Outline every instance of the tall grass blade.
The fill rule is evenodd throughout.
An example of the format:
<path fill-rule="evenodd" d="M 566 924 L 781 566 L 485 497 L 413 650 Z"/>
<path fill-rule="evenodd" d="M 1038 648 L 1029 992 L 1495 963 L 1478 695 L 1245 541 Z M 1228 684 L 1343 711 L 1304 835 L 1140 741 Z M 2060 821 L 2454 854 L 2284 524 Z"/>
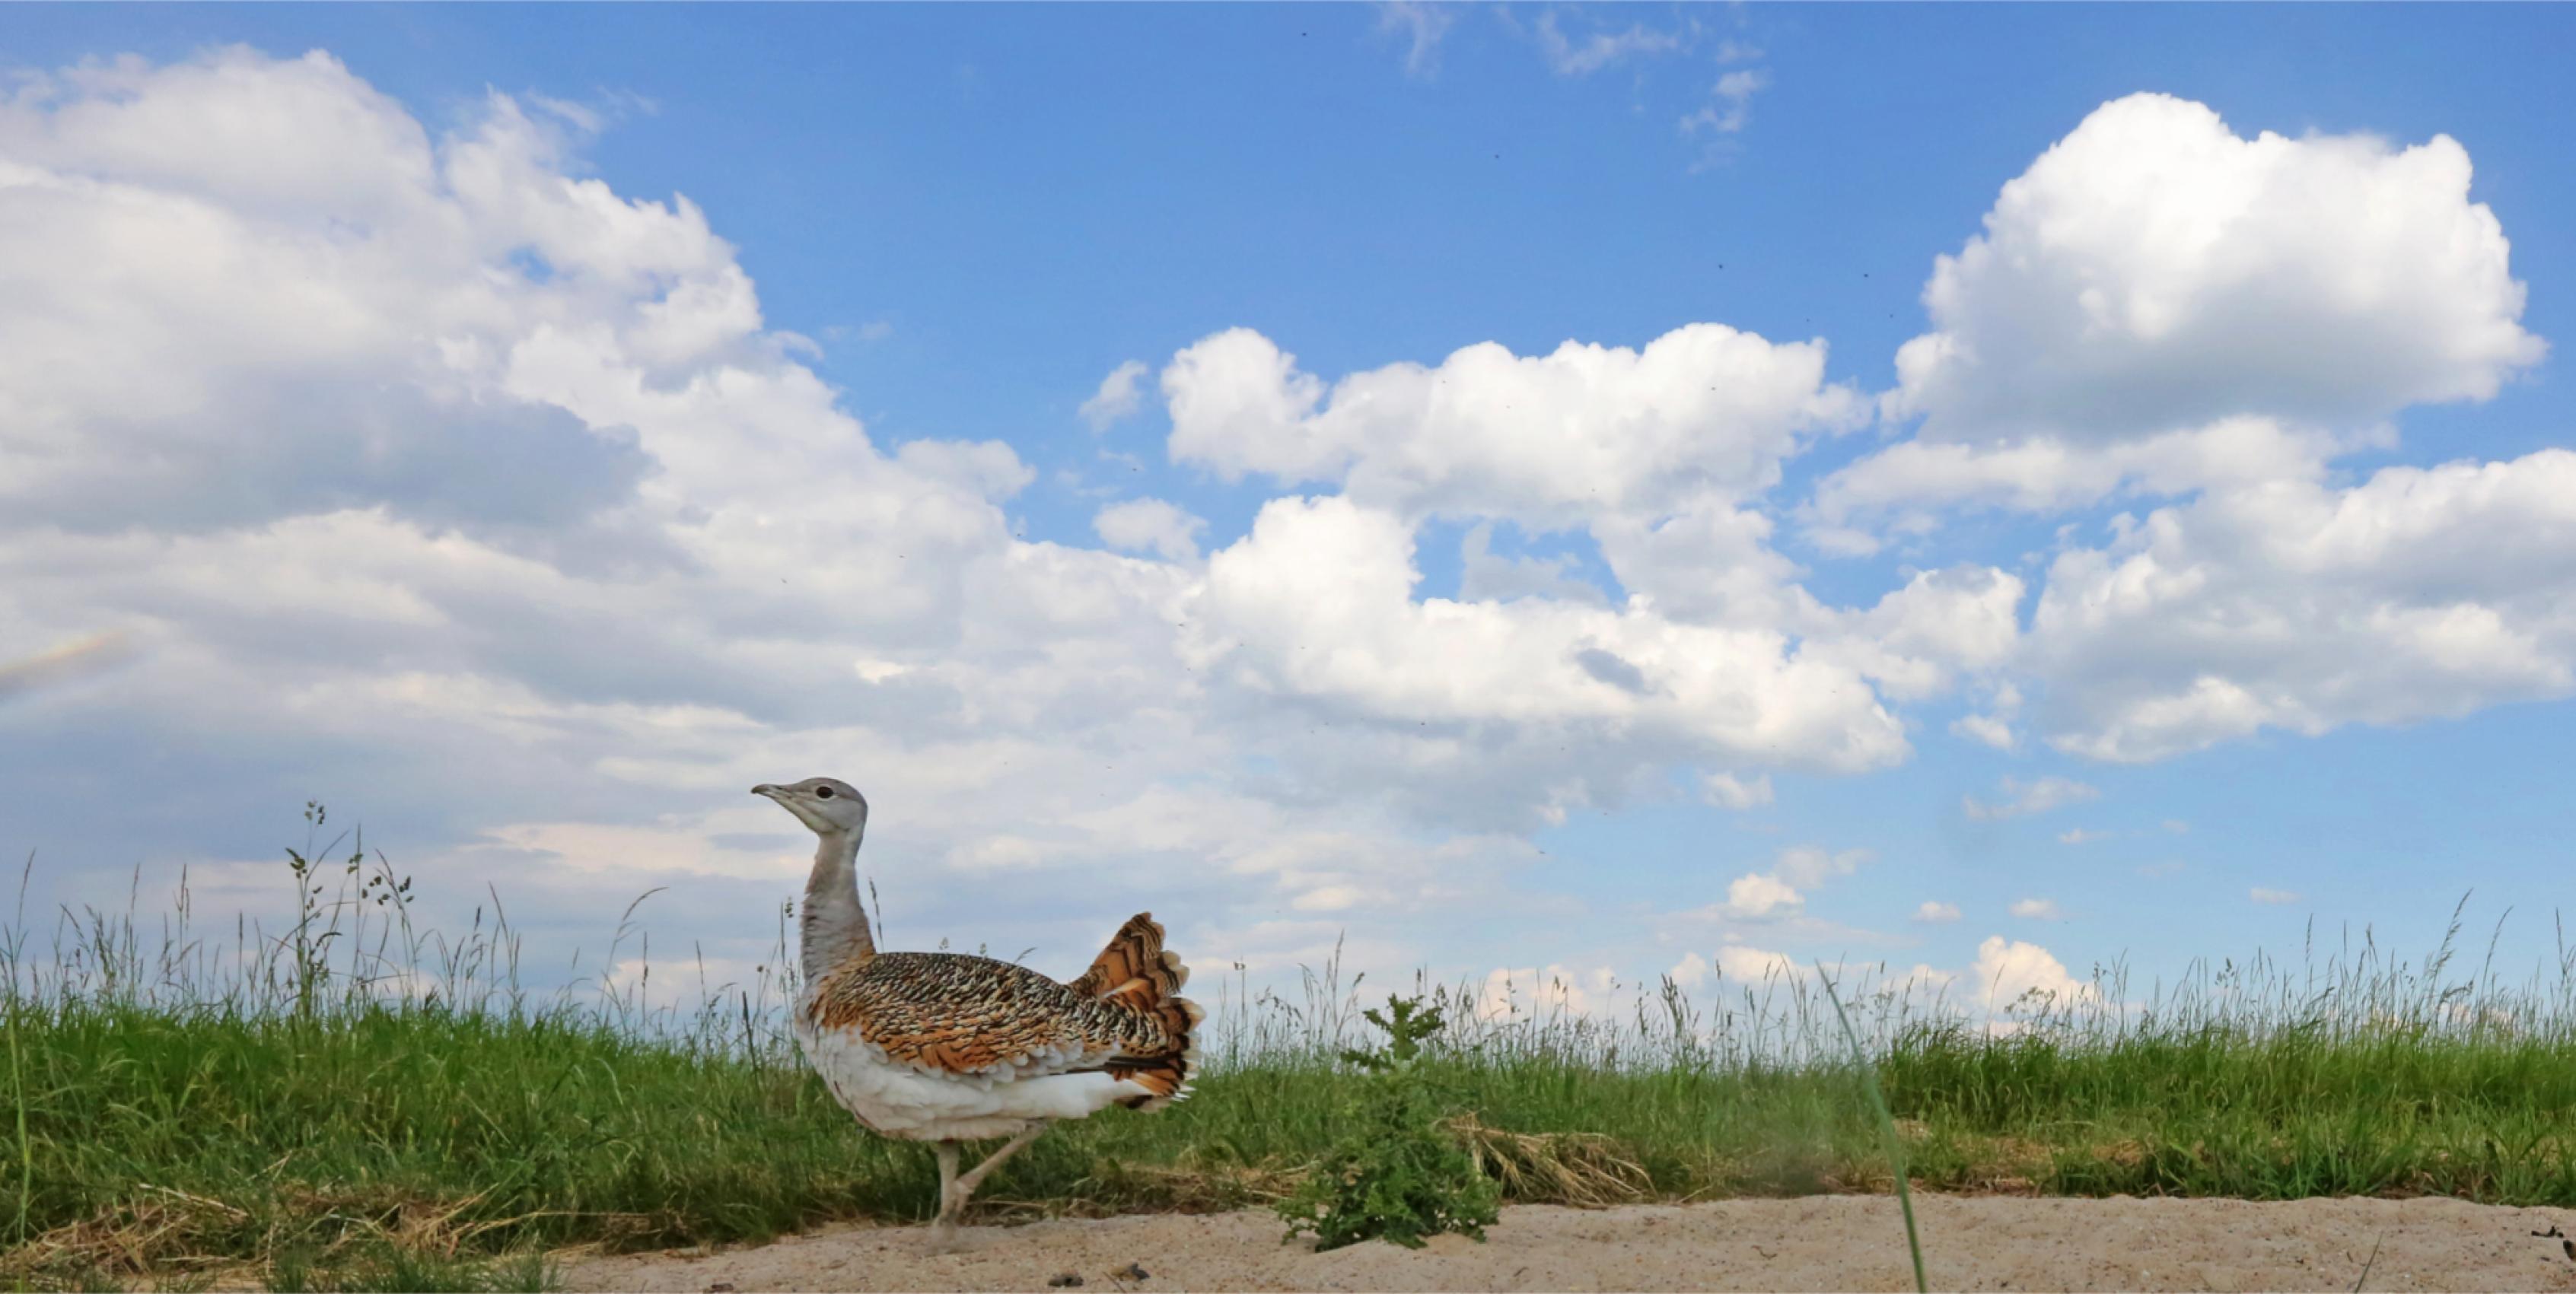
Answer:
<path fill-rule="evenodd" d="M 1819 961 L 1816 972 L 1858 1066 L 1882 1132 L 1905 1225 L 1906 1237 L 1918 1294 L 1928 1294 L 1928 1287 L 1914 1212 L 1912 1208 L 1901 1139 L 1892 1114 L 1879 1085 L 1876 1068 L 1860 1042 L 1834 984 Z"/>

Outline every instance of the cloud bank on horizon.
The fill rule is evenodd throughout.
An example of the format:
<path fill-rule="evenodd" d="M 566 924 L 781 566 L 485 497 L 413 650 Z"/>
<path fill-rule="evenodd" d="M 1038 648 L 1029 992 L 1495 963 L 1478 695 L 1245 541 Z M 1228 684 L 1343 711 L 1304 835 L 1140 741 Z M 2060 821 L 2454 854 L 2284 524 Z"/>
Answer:
<path fill-rule="evenodd" d="M 1160 907 L 1192 945 L 1266 969 L 1321 956 L 1346 930 L 1362 964 L 1411 964 L 1411 925 L 1540 901 L 1512 883 L 1544 866 L 1530 836 L 1571 814 L 1693 793 L 1725 811 L 1770 803 L 1775 773 L 1864 778 L 1913 761 L 1931 707 L 1967 705 L 1953 730 L 1982 744 L 2118 763 L 2168 760 L 2257 734 L 2413 722 L 2576 689 L 2576 453 L 2349 469 L 2409 407 L 2481 402 L 2543 362 L 2497 217 L 2469 197 L 2470 155 L 2453 139 L 2240 135 L 2204 105 L 2150 93 L 2104 103 L 2000 190 L 1980 230 L 1929 270 L 1929 331 L 1904 344 L 1885 392 L 1827 379 L 1828 338 L 1770 339 L 1712 319 L 1631 348 L 1576 340 L 1530 355 L 1493 343 L 1331 374 L 1238 320 L 1106 373 L 1079 411 L 1092 429 L 1166 413 L 1171 462 L 1266 493 L 1248 530 L 1230 536 L 1169 498 L 1104 504 L 1094 547 L 1017 538 L 1007 508 L 1034 472 L 1005 442 L 877 438 L 809 364 L 816 343 L 765 324 L 755 281 L 697 205 L 622 196 L 581 165 L 596 120 L 569 106 L 497 94 L 441 133 L 326 53 L 279 59 L 236 47 L 161 66 L 130 59 L 23 77 L 0 103 L 0 639 L 13 657 L 104 630 L 125 634 L 134 657 L 105 685 L 6 699 L 8 723 L 40 741 L 103 726 L 197 758 L 261 761 L 294 744 L 350 761 L 451 828 L 435 867 L 573 899 L 658 878 L 786 884 L 802 861 L 751 783 L 844 769 L 902 814 L 910 874 L 889 892 L 939 917 L 940 889 L 1007 896 L 1008 930 L 1079 942 L 1108 915 Z M 2006 558 L 1914 572 L 1849 604 L 1813 592 L 1783 537 L 1862 554 L 1976 514 L 2059 515 L 2122 505 L 2106 542 L 2065 541 L 2036 572 Z M 1807 928 L 1817 895 L 1872 864 L 1866 853 L 1797 846 L 1670 921 L 1684 983 L 1786 964 L 1760 942 Z M 2076 990 L 2046 949 L 1996 935 L 1958 973 L 2007 987 Z M 2045 776 L 1968 803 L 1972 818 L 2036 814 L 2093 797 L 2080 781 Z M 1489 547 L 1495 526 L 1589 539 L 1609 578 Z M 1598 994 L 1600 971 L 1512 966 L 1512 951 L 1463 946 L 1495 992 L 1550 979 Z M 1469 542 L 1458 596 L 1424 595 L 1420 546 L 1464 526 Z M 1879 442 L 1797 492 L 1782 485 L 1801 455 L 1875 431 Z M 1933 895 L 1918 920 L 1959 919 Z"/>

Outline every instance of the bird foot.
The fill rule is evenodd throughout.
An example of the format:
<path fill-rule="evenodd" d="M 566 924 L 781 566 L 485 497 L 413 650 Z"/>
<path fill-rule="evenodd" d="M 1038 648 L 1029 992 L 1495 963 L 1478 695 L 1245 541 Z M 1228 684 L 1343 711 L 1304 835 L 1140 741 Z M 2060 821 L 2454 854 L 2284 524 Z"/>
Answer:
<path fill-rule="evenodd" d="M 944 1216 L 932 1222 L 924 1248 L 926 1254 L 933 1256 L 954 1255 L 963 1252 L 966 1246 L 962 1230 L 953 1219 Z"/>

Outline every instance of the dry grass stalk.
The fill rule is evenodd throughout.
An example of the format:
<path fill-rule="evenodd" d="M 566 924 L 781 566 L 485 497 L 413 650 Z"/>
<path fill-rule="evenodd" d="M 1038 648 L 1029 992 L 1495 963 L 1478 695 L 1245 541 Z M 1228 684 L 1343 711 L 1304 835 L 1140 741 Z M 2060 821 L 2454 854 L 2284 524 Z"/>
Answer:
<path fill-rule="evenodd" d="M 1577 1133 L 1524 1134 L 1486 1126 L 1471 1113 L 1455 1116 L 1445 1126 L 1462 1143 L 1481 1171 L 1499 1180 L 1506 1198 L 1521 1202 L 1562 1204 L 1596 1209 L 1649 1198 L 1654 1184 L 1642 1166 L 1624 1156 L 1607 1136 Z"/>

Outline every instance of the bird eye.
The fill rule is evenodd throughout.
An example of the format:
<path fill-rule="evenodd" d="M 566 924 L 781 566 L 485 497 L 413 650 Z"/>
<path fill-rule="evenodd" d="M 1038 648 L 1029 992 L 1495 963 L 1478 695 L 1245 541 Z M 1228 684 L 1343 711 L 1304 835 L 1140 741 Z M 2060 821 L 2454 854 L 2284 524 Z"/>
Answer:
<path fill-rule="evenodd" d="M 817 798 L 827 799 L 833 797 L 835 793 L 832 787 L 827 785 L 816 787 L 813 793 Z"/>

